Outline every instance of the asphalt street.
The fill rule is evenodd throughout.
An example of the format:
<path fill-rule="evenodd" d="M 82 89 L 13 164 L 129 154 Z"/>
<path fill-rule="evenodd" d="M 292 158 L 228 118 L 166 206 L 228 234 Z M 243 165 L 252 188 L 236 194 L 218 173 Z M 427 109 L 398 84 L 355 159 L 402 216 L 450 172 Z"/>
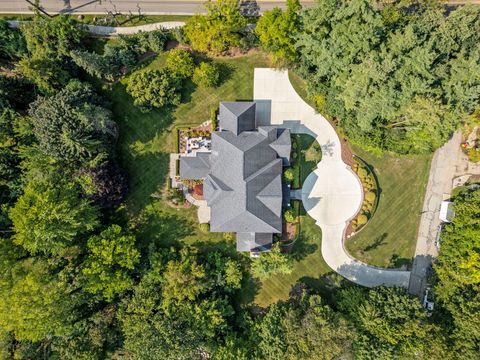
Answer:
<path fill-rule="evenodd" d="M 204 11 L 203 6 L 204 0 L 193 0 L 187 1 L 179 0 L 175 1 L 155 0 L 41 0 L 41 6 L 46 12 L 51 13 L 101 14 L 109 11 L 126 13 L 130 12 L 135 13 L 140 9 L 143 14 L 159 15 L 164 14 L 192 14 Z M 0 0 L 0 13 L 30 13 L 34 0 L 29 1 L 25 0 Z M 277 7 L 285 7 L 285 1 L 257 1 L 260 11 L 264 11 Z M 304 5 L 312 4 L 314 1 L 303 1 Z"/>

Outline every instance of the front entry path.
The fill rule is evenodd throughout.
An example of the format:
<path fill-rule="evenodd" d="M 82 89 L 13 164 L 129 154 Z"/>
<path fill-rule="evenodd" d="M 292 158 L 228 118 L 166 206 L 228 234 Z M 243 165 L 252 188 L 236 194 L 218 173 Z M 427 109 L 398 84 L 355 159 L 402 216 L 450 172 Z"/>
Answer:
<path fill-rule="evenodd" d="M 357 176 L 343 161 L 341 157 L 341 142 L 333 127 L 323 116 L 319 114 L 299 96 L 289 81 L 288 72 L 274 69 L 256 68 L 254 79 L 254 99 L 257 104 L 257 120 L 259 125 L 276 125 L 288 128 L 294 133 L 302 133 L 312 135 L 320 145 L 322 150 L 322 159 L 317 165 L 316 170 L 309 175 L 303 185 L 301 196 L 304 207 L 308 213 L 322 230 L 322 255 L 327 264 L 335 271 L 349 280 L 360 285 L 372 287 L 382 285 L 404 287 L 408 286 L 410 275 L 409 271 L 376 268 L 365 264 L 351 257 L 344 248 L 344 232 L 349 221 L 361 207 L 363 197 L 361 184 Z"/>

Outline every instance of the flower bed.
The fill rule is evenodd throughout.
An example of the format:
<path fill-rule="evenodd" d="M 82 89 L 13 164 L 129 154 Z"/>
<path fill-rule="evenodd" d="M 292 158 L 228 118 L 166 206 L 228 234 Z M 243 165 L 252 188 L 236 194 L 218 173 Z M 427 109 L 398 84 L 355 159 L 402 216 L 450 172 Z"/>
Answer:
<path fill-rule="evenodd" d="M 377 179 L 374 173 L 368 164 L 358 156 L 354 156 L 355 162 L 353 169 L 358 176 L 362 184 L 364 195 L 364 197 L 361 209 L 355 218 L 351 222 L 349 227 L 351 231 L 347 231 L 350 235 L 361 230 L 373 216 L 378 205 L 379 195 L 379 188 Z"/>

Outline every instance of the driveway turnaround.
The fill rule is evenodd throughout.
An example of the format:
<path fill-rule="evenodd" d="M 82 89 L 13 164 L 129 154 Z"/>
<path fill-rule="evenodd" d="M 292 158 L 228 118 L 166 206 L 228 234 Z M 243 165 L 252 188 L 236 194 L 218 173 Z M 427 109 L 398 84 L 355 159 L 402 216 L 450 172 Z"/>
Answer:
<path fill-rule="evenodd" d="M 302 133 L 312 135 L 320 145 L 322 150 L 322 158 L 317 167 L 305 180 L 301 193 L 304 208 L 322 230 L 322 255 L 327 264 L 335 271 L 349 280 L 360 285 L 371 287 L 383 285 L 389 286 L 408 287 L 410 275 L 409 271 L 376 268 L 365 264 L 351 257 L 344 248 L 344 236 L 347 224 L 355 215 L 361 207 L 363 197 L 361 184 L 355 173 L 341 159 L 341 142 L 333 127 L 323 116 L 319 114 L 299 96 L 289 81 L 288 72 L 274 69 L 256 68 L 254 78 L 254 99 L 257 103 L 257 120 L 260 125 L 276 125 L 288 128 L 294 133 Z"/>

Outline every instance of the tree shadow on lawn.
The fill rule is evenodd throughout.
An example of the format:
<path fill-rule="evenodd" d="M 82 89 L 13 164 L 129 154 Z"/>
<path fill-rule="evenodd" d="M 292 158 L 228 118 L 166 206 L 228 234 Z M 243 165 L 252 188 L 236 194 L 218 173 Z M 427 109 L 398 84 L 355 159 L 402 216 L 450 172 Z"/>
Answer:
<path fill-rule="evenodd" d="M 400 257 L 398 254 L 393 254 L 390 260 L 390 262 L 388 266 L 388 268 L 396 268 L 396 269 L 400 268 L 405 267 L 408 269 L 411 267 L 413 259 L 405 258 Z"/>
<path fill-rule="evenodd" d="M 369 251 L 374 250 L 383 245 L 387 244 L 387 242 L 385 241 L 388 236 L 388 233 L 383 233 L 383 234 L 377 237 L 373 242 L 373 243 L 367 246 L 363 249 L 364 252 L 368 252 Z"/>
<path fill-rule="evenodd" d="M 331 271 L 317 278 L 307 276 L 299 279 L 297 283 L 304 283 L 308 289 L 321 296 L 322 299 L 328 304 L 335 307 L 335 301 L 337 292 L 342 289 L 352 286 L 357 286 L 350 282 L 335 272 Z"/>
<path fill-rule="evenodd" d="M 111 103 L 115 121 L 120 125 L 120 133 L 119 144 L 122 145 L 139 141 L 144 143 L 150 140 L 154 136 L 162 132 L 166 131 L 173 122 L 172 108 L 166 107 L 158 109 L 152 109 L 148 111 L 135 105 L 133 99 L 126 91 L 126 86 L 120 82 L 112 85 L 112 90 L 108 93 Z"/>
<path fill-rule="evenodd" d="M 318 249 L 318 245 L 314 243 L 309 242 L 306 235 L 301 230 L 296 241 L 293 245 L 290 251 L 290 256 L 296 261 L 300 261 L 309 255 L 313 253 Z M 300 226 L 301 228 L 301 223 Z"/>
<path fill-rule="evenodd" d="M 129 156 L 126 158 L 121 158 L 121 162 L 123 167 L 128 173 L 129 188 L 130 190 L 127 196 L 127 205 L 130 211 L 136 213 L 155 200 L 155 195 L 160 193 L 166 183 L 168 175 L 168 170 L 169 156 L 165 153 L 156 153 L 137 156 Z"/>
<path fill-rule="evenodd" d="M 137 233 L 140 240 L 140 246 L 145 249 L 152 247 L 163 248 L 180 245 L 180 241 L 187 236 L 195 232 L 193 224 L 185 218 L 176 214 L 165 212 L 161 210 L 161 204 L 155 204 L 147 207 L 137 219 Z"/>

